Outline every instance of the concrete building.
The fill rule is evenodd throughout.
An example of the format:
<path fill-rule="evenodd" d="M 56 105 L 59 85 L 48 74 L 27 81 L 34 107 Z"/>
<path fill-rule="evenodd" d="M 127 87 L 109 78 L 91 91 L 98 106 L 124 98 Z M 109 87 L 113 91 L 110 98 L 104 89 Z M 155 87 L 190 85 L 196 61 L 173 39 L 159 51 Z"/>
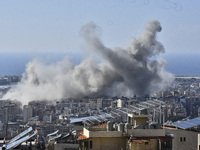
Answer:
<path fill-rule="evenodd" d="M 79 144 L 77 143 L 76 136 L 71 132 L 67 134 L 62 136 L 62 134 L 59 134 L 59 130 L 56 131 L 47 135 L 48 139 L 47 149 L 50 150 L 78 150 L 79 148 Z"/>
<path fill-rule="evenodd" d="M 33 111 L 32 107 L 28 105 L 24 105 L 23 110 L 24 122 L 28 122 L 29 119 L 33 117 Z"/>
<path fill-rule="evenodd" d="M 81 136 L 77 137 L 80 142 L 80 149 L 83 150 L 89 150 L 93 149 L 98 150 L 123 150 L 127 149 L 132 150 L 142 150 L 146 149 L 151 150 L 156 150 L 160 149 L 165 150 L 171 150 L 172 148 L 172 138 L 171 136 L 167 136 L 166 133 L 165 129 L 163 129 L 158 125 L 148 125 L 147 122 L 147 116 L 143 114 L 140 118 L 137 114 L 134 119 L 134 124 L 133 126 L 127 123 L 114 124 L 110 122 L 106 124 L 101 125 L 93 127 L 85 127 Z M 129 117 L 131 116 L 130 114 Z"/>
<path fill-rule="evenodd" d="M 185 121 L 175 123 L 172 125 L 165 125 L 164 127 L 166 131 L 166 133 L 171 135 L 173 136 L 172 145 L 172 150 L 200 150 L 200 117 L 197 118 Z"/>
<path fill-rule="evenodd" d="M 200 150 L 200 136 L 199 132 L 188 130 L 184 130 L 179 128 L 169 127 L 165 127 L 167 133 L 172 135 L 173 136 L 172 145 L 172 150 Z"/>
<path fill-rule="evenodd" d="M 8 109 L 6 108 L 0 108 L 0 119 L 3 124 L 8 122 Z"/>
<path fill-rule="evenodd" d="M 79 144 L 63 143 L 55 143 L 54 146 L 54 150 L 79 150 Z"/>
<path fill-rule="evenodd" d="M 118 99 L 117 102 L 117 107 L 120 108 L 124 107 L 124 101 L 120 99 Z"/>
<path fill-rule="evenodd" d="M 92 128 L 88 129 L 84 128 L 83 133 L 84 134 L 77 139 L 81 141 L 80 144 L 80 149 L 83 150 L 87 149 L 104 150 L 120 150 L 124 149 L 125 150 L 126 146 L 126 136 L 124 136 L 122 131 L 107 131 L 105 127 L 103 128 Z"/>
<path fill-rule="evenodd" d="M 130 139 L 129 146 L 130 145 L 129 149 L 132 150 L 159 150 L 157 149 L 166 150 L 170 150 L 172 146 L 171 142 L 172 138 L 170 136 L 166 136 L 164 137 L 141 137 L 135 138 L 131 140 Z"/>
<path fill-rule="evenodd" d="M 32 126 L 36 125 L 38 120 L 40 119 L 38 118 L 40 117 L 36 116 L 28 119 L 28 125 Z"/>
<path fill-rule="evenodd" d="M 45 121 L 47 123 L 52 123 L 52 115 L 46 115 L 43 117 L 43 121 Z"/>

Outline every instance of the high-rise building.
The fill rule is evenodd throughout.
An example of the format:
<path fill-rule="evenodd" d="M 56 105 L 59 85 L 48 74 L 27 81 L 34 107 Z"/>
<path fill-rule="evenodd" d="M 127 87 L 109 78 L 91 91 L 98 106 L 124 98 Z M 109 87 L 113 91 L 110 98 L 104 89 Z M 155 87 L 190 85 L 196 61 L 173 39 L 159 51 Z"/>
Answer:
<path fill-rule="evenodd" d="M 29 105 L 24 105 L 23 113 L 24 115 L 24 122 L 28 122 L 28 119 L 32 117 L 33 117 L 33 110 L 31 106 Z"/>

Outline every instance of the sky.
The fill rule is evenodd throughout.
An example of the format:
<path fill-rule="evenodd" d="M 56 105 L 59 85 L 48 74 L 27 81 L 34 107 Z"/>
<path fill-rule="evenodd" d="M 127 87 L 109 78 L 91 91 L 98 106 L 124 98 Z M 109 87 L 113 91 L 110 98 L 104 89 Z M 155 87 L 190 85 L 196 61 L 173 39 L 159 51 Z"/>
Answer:
<path fill-rule="evenodd" d="M 108 47 L 122 47 L 127 45 L 132 37 L 137 37 L 141 32 L 146 22 L 150 20 L 158 20 L 161 24 L 162 28 L 162 32 L 158 33 L 158 39 L 164 46 L 167 53 L 196 53 L 200 52 L 199 44 L 200 38 L 200 8 L 199 10 L 200 1 L 196 0 L 189 1 L 187 0 L 47 0 L 32 0 L 28 1 L 22 0 L 0 0 L 0 52 L 7 52 L 11 53 L 16 52 L 26 52 L 30 53 L 39 52 L 69 52 L 78 53 L 82 52 L 82 40 L 80 36 L 80 28 L 91 21 L 98 25 L 103 43 Z"/>

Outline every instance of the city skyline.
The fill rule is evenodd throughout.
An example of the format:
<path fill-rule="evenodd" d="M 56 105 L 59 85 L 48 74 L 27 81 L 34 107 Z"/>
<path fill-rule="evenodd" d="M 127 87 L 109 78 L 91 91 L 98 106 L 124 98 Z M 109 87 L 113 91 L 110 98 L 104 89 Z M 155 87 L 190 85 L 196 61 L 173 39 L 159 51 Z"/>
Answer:
<path fill-rule="evenodd" d="M 21 149 L 50 150 L 79 149 L 87 150 L 96 149 L 111 150 L 117 149 L 136 150 L 134 149 L 191 150 L 200 149 L 200 58 L 200 50 L 198 45 L 200 38 L 200 9 L 198 8 L 200 1 L 172 0 L 78 0 L 45 0 L 41 1 L 37 0 L 31 1 L 16 0 L 0 1 L 0 114 L 0 149 Z"/>

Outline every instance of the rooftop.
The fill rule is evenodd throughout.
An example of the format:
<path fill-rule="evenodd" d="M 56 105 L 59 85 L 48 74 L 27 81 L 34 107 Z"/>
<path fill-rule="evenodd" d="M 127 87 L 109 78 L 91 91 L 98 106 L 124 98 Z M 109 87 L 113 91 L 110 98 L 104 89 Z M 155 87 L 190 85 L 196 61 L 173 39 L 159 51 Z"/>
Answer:
<path fill-rule="evenodd" d="M 174 126 L 182 129 L 187 129 L 195 127 L 200 125 L 200 117 L 199 117 L 185 121 L 178 122 L 173 124 Z"/>

